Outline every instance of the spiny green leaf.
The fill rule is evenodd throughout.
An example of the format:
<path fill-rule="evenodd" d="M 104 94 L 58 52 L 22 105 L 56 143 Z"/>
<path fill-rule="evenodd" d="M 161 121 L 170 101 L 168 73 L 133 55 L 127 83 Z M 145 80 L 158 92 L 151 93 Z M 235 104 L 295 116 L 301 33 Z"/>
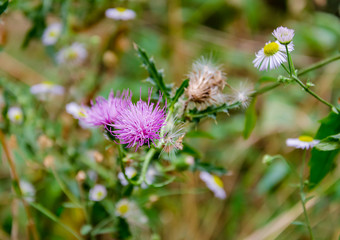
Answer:
<path fill-rule="evenodd" d="M 189 81 L 189 79 L 187 79 L 183 81 L 181 85 L 177 90 L 174 97 L 173 96 L 172 101 L 170 107 L 174 107 L 173 106 L 178 100 L 182 95 L 183 94 L 186 87 L 188 87 Z"/>
<path fill-rule="evenodd" d="M 135 48 L 137 51 L 139 57 L 142 61 L 144 67 L 145 67 L 149 74 L 149 79 L 148 77 L 147 81 L 156 86 L 163 94 L 169 101 L 171 89 L 166 86 L 163 79 L 163 71 L 157 69 L 154 62 L 152 58 L 149 58 L 145 51 L 137 45 L 135 43 Z"/>

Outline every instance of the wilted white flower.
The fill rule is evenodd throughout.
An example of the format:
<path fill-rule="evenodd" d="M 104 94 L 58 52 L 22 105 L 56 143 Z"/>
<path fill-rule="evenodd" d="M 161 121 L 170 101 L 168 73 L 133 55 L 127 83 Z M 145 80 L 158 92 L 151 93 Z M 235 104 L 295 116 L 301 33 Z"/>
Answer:
<path fill-rule="evenodd" d="M 292 147 L 294 147 L 298 149 L 308 149 L 312 148 L 320 142 L 319 140 L 316 140 L 309 136 L 301 135 L 303 136 L 301 136 L 297 138 L 288 138 L 286 141 L 287 146 Z"/>
<path fill-rule="evenodd" d="M 21 108 L 17 107 L 10 107 L 7 113 L 7 116 L 10 121 L 16 124 L 21 124 L 23 121 L 23 113 Z"/>
<path fill-rule="evenodd" d="M 34 85 L 30 88 L 30 92 L 35 95 L 41 100 L 46 100 L 49 96 L 54 95 L 63 95 L 64 93 L 64 89 L 62 86 L 55 84 L 51 82 L 46 81 L 35 85 Z"/>
<path fill-rule="evenodd" d="M 224 73 L 220 69 L 219 67 L 214 65 L 211 61 L 204 58 L 201 59 L 193 63 L 192 69 L 188 76 L 189 80 L 189 84 L 185 91 L 189 101 L 189 108 L 193 106 L 199 110 L 203 110 L 208 107 L 214 105 L 220 105 L 226 102 L 226 97 L 222 92 L 226 84 L 225 81 L 226 78 Z"/>
<path fill-rule="evenodd" d="M 253 62 L 254 66 L 260 70 L 261 71 L 270 69 L 271 70 L 277 68 L 283 63 L 287 61 L 287 58 L 285 46 L 281 44 L 277 41 L 273 42 L 269 42 L 259 51 L 255 54 L 256 56 L 255 60 Z M 287 45 L 289 53 L 290 52 L 294 50 L 294 46 L 292 42 L 291 43 Z"/>
<path fill-rule="evenodd" d="M 107 18 L 109 18 L 117 20 L 130 20 L 135 18 L 136 17 L 136 13 L 132 10 L 120 7 L 116 8 L 111 8 L 106 10 L 105 14 Z"/>
<path fill-rule="evenodd" d="M 52 45 L 54 45 L 58 40 L 61 34 L 62 30 L 62 25 L 59 23 L 54 23 L 50 25 L 44 30 L 44 32 L 42 36 L 42 40 L 43 44 L 47 46 Z"/>
<path fill-rule="evenodd" d="M 126 168 L 125 169 L 125 173 L 129 179 L 131 179 L 137 175 L 137 172 L 135 168 L 133 167 L 128 167 Z M 119 172 L 118 175 L 118 179 L 119 179 L 121 184 L 124 186 L 128 185 L 129 183 L 127 179 L 125 177 L 123 173 L 124 172 Z"/>
<path fill-rule="evenodd" d="M 241 82 L 238 88 L 233 88 L 233 92 L 234 91 L 230 98 L 232 102 L 240 102 L 242 107 L 245 108 L 247 108 L 251 99 L 250 95 L 254 92 L 252 88 L 244 82 Z"/>
<path fill-rule="evenodd" d="M 201 172 L 200 174 L 200 178 L 204 181 L 208 188 L 213 192 L 214 192 L 215 197 L 222 199 L 225 199 L 226 197 L 226 193 L 223 187 L 224 187 L 224 185 L 222 181 L 218 176 L 211 174 L 207 172 Z"/>
<path fill-rule="evenodd" d="M 36 191 L 34 187 L 31 183 L 24 180 L 21 180 L 20 182 L 20 186 L 21 192 L 24 198 L 27 202 L 34 202 L 35 200 L 35 195 Z"/>
<path fill-rule="evenodd" d="M 78 66 L 82 64 L 85 60 L 86 59 L 88 54 L 87 51 L 83 45 L 83 44 L 75 42 L 71 45 L 67 47 L 62 48 L 57 54 L 57 55 L 56 59 L 58 64 L 65 65 Z"/>
<path fill-rule="evenodd" d="M 293 29 L 289 29 L 286 27 L 284 27 L 280 26 L 273 31 L 272 35 L 282 44 L 289 44 L 292 40 L 294 36 L 294 31 Z"/>
<path fill-rule="evenodd" d="M 99 201 L 103 200 L 106 196 L 107 195 L 107 191 L 105 187 L 106 186 L 104 186 L 100 184 L 96 184 L 93 188 L 90 189 L 89 194 L 89 199 L 93 201 Z"/>

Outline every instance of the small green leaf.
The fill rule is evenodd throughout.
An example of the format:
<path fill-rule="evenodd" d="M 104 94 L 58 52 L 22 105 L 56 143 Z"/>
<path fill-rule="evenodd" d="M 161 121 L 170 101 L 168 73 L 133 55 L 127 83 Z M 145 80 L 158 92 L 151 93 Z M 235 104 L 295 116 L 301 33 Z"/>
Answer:
<path fill-rule="evenodd" d="M 243 136 L 246 140 L 251 134 L 251 133 L 255 127 L 257 118 L 256 111 L 256 97 L 254 97 L 251 102 L 248 108 L 247 109 L 245 116 L 246 117 L 245 121 L 245 125 L 243 133 Z"/>
<path fill-rule="evenodd" d="M 185 135 L 185 136 L 189 138 L 200 138 L 215 139 L 215 136 L 208 132 L 202 131 L 191 131 L 189 132 Z"/>
<path fill-rule="evenodd" d="M 316 149 L 322 151 L 331 151 L 335 150 L 340 149 L 340 134 L 336 134 L 338 135 L 333 135 L 326 138 L 320 141 L 320 143 L 315 146 Z"/>
<path fill-rule="evenodd" d="M 195 163 L 194 171 L 195 170 L 200 171 L 204 171 L 218 175 L 224 175 L 228 172 L 225 168 L 216 166 L 210 163 L 206 162 L 201 162 L 199 161 Z"/>
<path fill-rule="evenodd" d="M 321 151 L 315 148 L 311 151 L 311 158 L 309 163 L 310 167 L 310 178 L 309 176 L 310 187 L 312 188 L 316 186 L 332 169 L 334 160 L 339 151 L 338 149 L 329 151 Z M 321 120 L 321 125 L 314 139 L 323 139 L 328 137 L 332 135 L 338 134 L 340 131 L 340 115 L 334 114 L 336 113 L 331 112 L 327 117 Z"/>
<path fill-rule="evenodd" d="M 186 153 L 193 156 L 197 158 L 200 158 L 201 157 L 201 153 L 198 150 L 186 143 L 183 143 L 183 147 L 182 152 Z"/>
<path fill-rule="evenodd" d="M 7 9 L 9 2 L 8 0 L 6 1 L 0 5 L 0 15 Z"/>

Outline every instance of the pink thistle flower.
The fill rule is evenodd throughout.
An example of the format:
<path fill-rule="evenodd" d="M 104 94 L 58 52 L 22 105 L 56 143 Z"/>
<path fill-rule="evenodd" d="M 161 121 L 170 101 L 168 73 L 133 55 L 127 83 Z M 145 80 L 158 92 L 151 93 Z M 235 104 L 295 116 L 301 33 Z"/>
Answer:
<path fill-rule="evenodd" d="M 117 117 L 117 113 L 128 106 L 132 95 L 129 90 L 127 90 L 122 92 L 122 94 L 118 91 L 115 98 L 113 91 L 111 91 L 107 99 L 101 96 L 96 98 L 96 103 L 91 102 L 91 108 L 88 108 L 82 112 L 85 115 L 82 119 L 85 123 L 91 126 L 99 126 L 103 125 L 106 126 L 114 123 Z"/>
<path fill-rule="evenodd" d="M 154 103 L 150 103 L 151 97 L 152 89 L 149 89 L 148 94 L 148 102 L 144 102 L 140 96 L 140 100 L 135 104 L 129 101 L 126 108 L 122 109 L 118 114 L 116 118 L 115 123 L 111 125 L 114 129 L 111 133 L 118 139 L 120 140 L 120 144 L 127 144 L 127 148 L 134 147 L 136 144 L 136 151 L 140 147 L 147 143 L 149 148 L 151 141 L 155 146 L 155 140 L 160 138 L 160 132 L 161 128 L 165 125 L 167 104 L 162 108 L 160 107 L 160 103 L 162 99 L 162 95 L 160 95 L 157 103 L 154 107 Z"/>

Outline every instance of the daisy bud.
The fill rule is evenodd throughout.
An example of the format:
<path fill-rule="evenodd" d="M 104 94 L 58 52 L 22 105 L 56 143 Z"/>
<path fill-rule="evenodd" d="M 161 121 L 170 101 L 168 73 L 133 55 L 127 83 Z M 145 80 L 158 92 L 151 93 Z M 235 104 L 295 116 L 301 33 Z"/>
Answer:
<path fill-rule="evenodd" d="M 285 45 L 289 44 L 292 40 L 294 36 L 294 30 L 290 29 L 289 29 L 285 27 L 280 26 L 274 30 L 272 34 L 280 43 Z"/>
<path fill-rule="evenodd" d="M 212 64 L 210 60 L 202 58 L 201 59 L 193 63 L 192 70 L 188 75 L 189 80 L 189 84 L 185 92 L 190 102 L 199 110 L 203 110 L 208 107 L 214 105 L 220 105 L 224 103 L 226 99 L 224 94 L 222 92 L 226 84 L 225 81 L 225 73 L 222 72 L 219 67 Z"/>

